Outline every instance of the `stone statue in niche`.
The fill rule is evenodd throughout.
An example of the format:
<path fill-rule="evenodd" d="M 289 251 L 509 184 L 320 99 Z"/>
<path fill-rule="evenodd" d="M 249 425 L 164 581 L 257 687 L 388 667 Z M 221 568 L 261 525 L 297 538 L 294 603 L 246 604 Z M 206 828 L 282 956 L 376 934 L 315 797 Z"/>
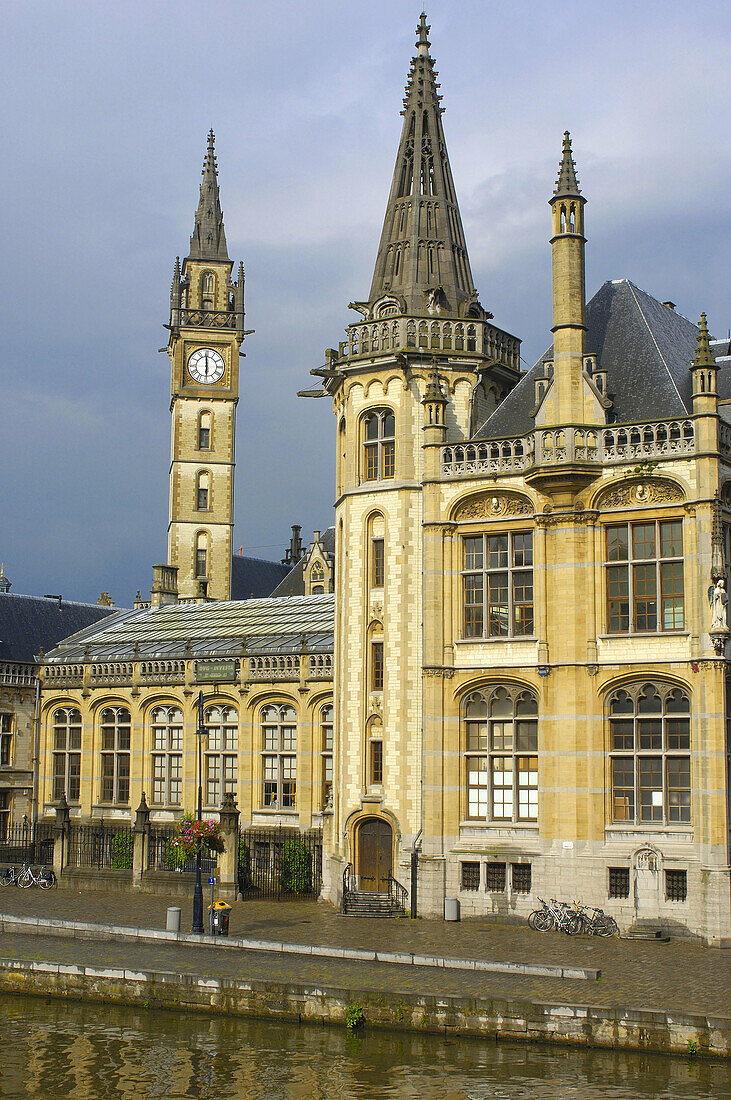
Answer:
<path fill-rule="evenodd" d="M 723 578 L 719 578 L 716 582 L 715 587 L 709 588 L 709 600 L 712 612 L 710 632 L 720 632 L 728 630 L 727 614 L 728 596 L 725 587 L 725 582 Z"/>

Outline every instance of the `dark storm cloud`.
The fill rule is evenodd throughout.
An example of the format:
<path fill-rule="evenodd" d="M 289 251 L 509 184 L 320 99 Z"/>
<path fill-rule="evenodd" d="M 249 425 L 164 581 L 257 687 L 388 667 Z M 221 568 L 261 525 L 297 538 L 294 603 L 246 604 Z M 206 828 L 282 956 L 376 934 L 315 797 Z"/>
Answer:
<path fill-rule="evenodd" d="M 169 376 L 164 331 L 173 258 L 187 250 L 207 129 L 215 127 L 229 253 L 247 269 L 247 322 L 257 333 L 247 340 L 238 417 L 235 543 L 263 557 L 280 558 L 291 522 L 323 528 L 330 520 L 333 491 L 332 424 L 327 401 L 305 402 L 294 396 L 348 323 L 347 301 L 367 294 L 399 134 L 401 98 L 418 10 L 405 0 L 354 3 L 132 3 L 9 3 L 3 9 L 4 262 L 0 268 L 3 334 L 2 532 L 0 554 L 17 592 L 55 591 L 91 601 L 104 588 L 124 605 L 150 584 L 152 563 L 165 557 L 169 447 Z M 476 284 L 497 322 L 523 338 L 524 358 L 530 364 L 550 340 L 550 270 L 548 209 L 564 128 L 572 129 L 581 184 L 588 197 L 588 291 L 610 278 L 628 276 L 694 319 L 703 308 L 718 335 L 730 324 L 726 286 L 728 145 L 723 107 L 728 101 L 728 16 L 724 3 L 614 3 L 579 3 L 488 5 L 479 0 L 430 4 L 432 48 L 443 85 L 446 132 Z"/>

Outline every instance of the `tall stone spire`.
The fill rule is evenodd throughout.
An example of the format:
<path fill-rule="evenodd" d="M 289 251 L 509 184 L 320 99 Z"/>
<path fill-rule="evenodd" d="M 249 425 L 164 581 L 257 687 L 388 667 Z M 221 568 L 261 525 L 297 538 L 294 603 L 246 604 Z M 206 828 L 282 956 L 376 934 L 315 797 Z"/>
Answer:
<path fill-rule="evenodd" d="M 565 130 L 563 139 L 562 158 L 559 168 L 559 173 L 554 192 L 554 197 L 577 197 L 581 195 L 572 153 L 570 133 Z"/>
<path fill-rule="evenodd" d="M 429 42 L 426 15 L 422 12 L 417 29 L 416 55 L 412 59 L 405 91 L 402 130 L 369 300 L 370 306 L 387 293 L 405 301 L 407 313 L 413 315 L 465 315 L 470 304 L 478 299 L 474 288 L 441 120 L 443 111 Z"/>
<path fill-rule="evenodd" d="M 204 160 L 199 202 L 195 217 L 194 231 L 190 241 L 190 252 L 187 259 L 229 261 L 220 199 L 215 151 L 215 136 L 212 128 L 208 135 L 207 151 Z"/>

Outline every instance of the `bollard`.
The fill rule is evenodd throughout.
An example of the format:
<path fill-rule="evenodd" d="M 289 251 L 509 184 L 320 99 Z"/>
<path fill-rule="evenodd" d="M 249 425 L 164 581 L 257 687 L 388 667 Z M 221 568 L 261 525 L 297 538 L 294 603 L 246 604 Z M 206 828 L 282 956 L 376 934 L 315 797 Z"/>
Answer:
<path fill-rule="evenodd" d="M 167 910 L 167 918 L 166 929 L 170 932 L 180 933 L 181 919 L 181 909 L 178 907 L 169 907 Z"/>

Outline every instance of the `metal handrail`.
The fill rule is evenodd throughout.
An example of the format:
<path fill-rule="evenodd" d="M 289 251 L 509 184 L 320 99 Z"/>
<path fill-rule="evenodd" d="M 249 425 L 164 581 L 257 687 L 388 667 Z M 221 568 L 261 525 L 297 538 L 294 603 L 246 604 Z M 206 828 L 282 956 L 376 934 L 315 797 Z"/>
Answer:
<path fill-rule="evenodd" d="M 399 906 L 405 912 L 408 898 L 408 894 L 405 888 L 394 878 L 390 876 L 387 880 L 389 884 L 389 890 L 391 897 Z"/>

